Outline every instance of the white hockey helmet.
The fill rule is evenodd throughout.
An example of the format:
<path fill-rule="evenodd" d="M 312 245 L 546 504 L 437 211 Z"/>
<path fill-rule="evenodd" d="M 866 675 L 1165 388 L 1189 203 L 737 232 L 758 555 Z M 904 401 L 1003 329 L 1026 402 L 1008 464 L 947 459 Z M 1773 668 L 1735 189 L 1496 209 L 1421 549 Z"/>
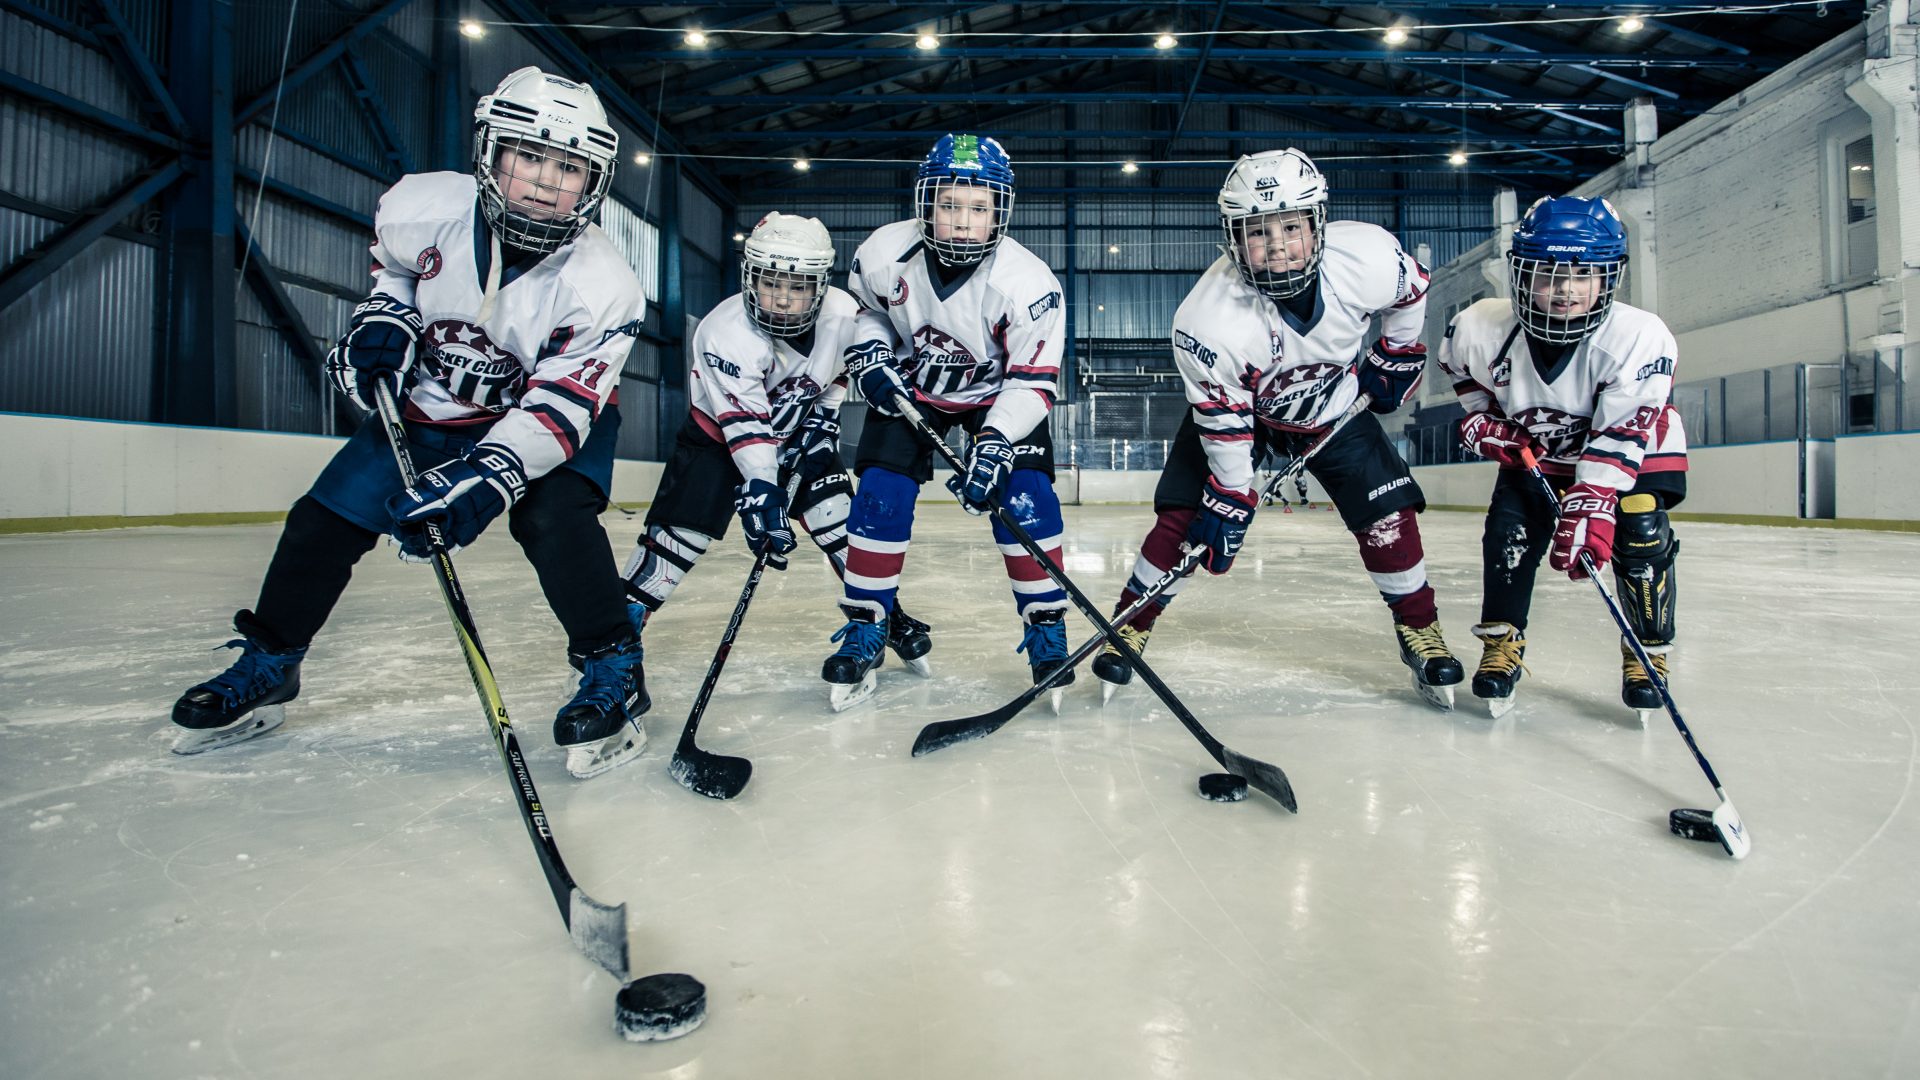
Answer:
<path fill-rule="evenodd" d="M 818 219 L 775 212 L 769 213 L 756 224 L 745 241 L 741 269 L 741 287 L 745 305 L 755 324 L 778 338 L 801 335 L 813 327 L 826 294 L 828 279 L 835 261 L 835 250 L 828 230 Z M 759 284 L 773 274 L 785 282 L 812 284 L 811 302 L 802 310 L 777 311 L 761 306 Z"/>
<path fill-rule="evenodd" d="M 1216 198 L 1227 248 L 1245 283 L 1273 299 L 1287 299 L 1302 293 L 1313 284 L 1321 258 L 1328 195 L 1326 179 L 1309 157 L 1297 149 L 1291 148 L 1243 156 L 1235 163 Z M 1310 253 L 1303 266 L 1291 270 L 1251 269 L 1247 259 L 1245 237 L 1248 224 L 1271 215 L 1292 213 L 1309 214 L 1312 232 Z"/>
<path fill-rule="evenodd" d="M 574 239 L 593 218 L 609 189 L 618 156 L 618 139 L 593 88 L 528 66 L 510 73 L 491 94 L 481 97 L 475 112 L 475 168 L 484 216 L 503 241 L 530 252 L 553 252 Z M 587 176 L 571 211 L 535 216 L 508 202 L 496 174 L 502 147 L 538 154 L 544 159 L 584 164 Z"/>

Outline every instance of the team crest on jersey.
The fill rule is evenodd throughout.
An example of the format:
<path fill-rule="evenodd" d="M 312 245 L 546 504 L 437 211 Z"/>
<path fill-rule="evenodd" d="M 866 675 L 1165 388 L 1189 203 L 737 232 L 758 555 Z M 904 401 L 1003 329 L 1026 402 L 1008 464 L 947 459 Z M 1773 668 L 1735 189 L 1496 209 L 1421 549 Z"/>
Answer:
<path fill-rule="evenodd" d="M 823 388 L 809 375 L 802 373 L 779 382 L 768 393 L 770 406 L 777 409 L 790 404 L 811 402 L 823 392 Z"/>
<path fill-rule="evenodd" d="M 443 383 L 455 399 L 487 411 L 503 411 L 513 406 L 526 382 L 526 372 L 519 357 L 491 341 L 484 329 L 471 323 L 450 319 L 436 321 L 426 328 L 423 339 L 430 347 L 426 362 L 427 374 Z"/>
<path fill-rule="evenodd" d="M 909 295 L 909 288 L 903 277 L 896 277 L 896 282 L 888 299 L 889 306 L 900 306 L 906 303 Z"/>
<path fill-rule="evenodd" d="M 1256 396 L 1255 407 L 1260 414 L 1281 423 L 1305 423 L 1316 415 L 1322 402 L 1338 385 L 1347 368 L 1341 365 L 1326 363 L 1312 363 L 1279 371 Z"/>
<path fill-rule="evenodd" d="M 432 279 L 442 270 L 443 258 L 437 247 L 431 246 L 419 253 L 416 262 L 420 280 L 424 281 Z"/>
<path fill-rule="evenodd" d="M 1489 375 L 1495 388 L 1509 387 L 1511 380 L 1512 360 L 1504 354 L 1497 358 L 1489 367 Z"/>
<path fill-rule="evenodd" d="M 1283 341 L 1282 337 L 1277 330 L 1270 329 L 1269 333 L 1270 339 L 1270 355 L 1272 359 L 1277 359 L 1281 357 L 1283 350 Z"/>
<path fill-rule="evenodd" d="M 1533 407 L 1522 410 L 1511 418 L 1545 448 L 1545 457 L 1565 459 L 1576 456 L 1584 449 L 1590 425 L 1589 418 L 1576 416 L 1553 407 Z"/>
<path fill-rule="evenodd" d="M 936 396 L 955 393 L 964 387 L 986 379 L 991 373 L 991 364 L 975 357 L 960 340 L 931 325 L 923 325 L 913 333 L 914 361 L 913 382 L 926 393 Z"/>

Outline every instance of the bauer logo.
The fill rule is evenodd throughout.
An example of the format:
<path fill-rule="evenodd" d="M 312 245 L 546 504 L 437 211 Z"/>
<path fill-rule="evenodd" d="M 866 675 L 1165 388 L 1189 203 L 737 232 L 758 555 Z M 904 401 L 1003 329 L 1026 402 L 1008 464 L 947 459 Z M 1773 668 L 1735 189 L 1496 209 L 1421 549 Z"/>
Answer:
<path fill-rule="evenodd" d="M 1030 320 L 1037 321 L 1045 312 L 1059 307 L 1061 300 L 1061 293 L 1055 291 L 1050 293 L 1028 306 Z"/>
<path fill-rule="evenodd" d="M 1218 358 L 1216 353 L 1185 332 L 1176 329 L 1174 333 L 1174 346 L 1181 351 L 1188 352 L 1204 365 L 1210 368 L 1214 366 Z"/>
<path fill-rule="evenodd" d="M 1414 482 L 1411 476 L 1403 476 L 1371 490 L 1368 494 L 1368 501 L 1373 501 L 1388 493 Z"/>
<path fill-rule="evenodd" d="M 1662 357 L 1657 360 L 1641 367 L 1638 372 L 1637 381 L 1643 381 L 1655 375 L 1663 375 L 1672 376 L 1676 362 L 1670 357 Z"/>
<path fill-rule="evenodd" d="M 727 376 L 737 378 L 740 374 L 740 370 L 737 365 L 711 352 L 703 352 L 702 357 L 707 366 Z"/>

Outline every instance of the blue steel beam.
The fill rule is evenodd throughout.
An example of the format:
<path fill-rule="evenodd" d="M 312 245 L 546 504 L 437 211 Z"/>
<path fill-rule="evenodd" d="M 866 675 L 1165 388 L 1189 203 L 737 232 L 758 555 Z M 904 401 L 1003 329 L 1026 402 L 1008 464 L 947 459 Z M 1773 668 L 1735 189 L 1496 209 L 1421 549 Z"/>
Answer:
<path fill-rule="evenodd" d="M 272 193 L 292 200 L 342 221 L 354 224 L 371 232 L 375 221 L 371 216 L 272 177 L 264 177 L 254 170 L 243 166 L 235 166 L 236 177 Z"/>
<path fill-rule="evenodd" d="M 954 104 L 1107 104 L 1114 103 L 1171 104 L 1185 99 L 1179 91 L 1144 91 L 1077 92 L 1037 89 L 993 92 L 890 92 L 882 94 L 813 93 L 669 96 L 670 104 L 682 107 L 791 105 L 796 106 L 885 104 L 907 106 Z M 1414 94 L 1375 93 L 1368 95 L 1336 94 L 1212 92 L 1195 92 L 1194 104 L 1286 105 L 1334 106 L 1409 110 L 1430 109 L 1458 110 L 1461 106 L 1457 101 Z M 1495 110 L 1505 108 L 1619 112 L 1621 101 L 1560 98 L 1518 99 L 1468 98 L 1467 107 L 1477 110 Z M 1679 102 L 1674 111 L 1699 113 L 1708 106 L 1699 102 Z M 1055 65 L 1031 68 L 1028 77 L 1061 70 Z"/>
<path fill-rule="evenodd" d="M 31 81 L 0 69 L 0 89 L 26 99 L 54 109 L 73 119 L 90 125 L 109 133 L 153 147 L 178 153 L 186 145 L 180 140 Z"/>
<path fill-rule="evenodd" d="M 248 284 L 281 335 L 304 362 L 296 366 L 305 380 L 324 401 L 330 402 L 336 423 L 351 430 L 359 425 L 360 419 L 343 396 L 331 392 L 324 373 L 326 358 L 287 292 L 283 279 L 246 228 L 244 221 L 235 219 L 236 247 L 247 254 L 245 260 Z"/>
<path fill-rule="evenodd" d="M 809 85 L 812 93 L 853 95 L 863 91 L 890 85 L 905 77 L 932 73 L 923 63 L 899 63 L 883 65 L 869 65 L 854 73 Z M 1034 33 L 1048 33 L 1079 29 L 1110 17 L 1105 14 L 1089 17 L 1081 12 L 1029 20 L 1022 29 Z M 985 86 L 976 85 L 970 89 L 976 93 L 988 88 L 1001 87 L 1045 74 L 1058 75 L 1063 73 L 1059 65 L 1036 64 L 1025 67 L 989 73 L 990 82 Z M 772 110 L 749 115 L 723 114 L 705 118 L 709 126 L 744 127 L 768 121 L 797 110 L 804 106 L 788 104 Z"/>
<path fill-rule="evenodd" d="M 1628 54 L 1580 50 L 1476 52 L 1347 48 L 1313 49 L 1214 48 L 1211 54 L 1215 59 L 1270 64 L 1365 63 L 1411 65 L 1445 64 L 1543 66 L 1590 64 L 1634 68 L 1736 68 L 1768 72 L 1781 66 L 1782 61 L 1707 54 Z M 828 58 L 850 60 L 916 60 L 929 64 L 958 59 L 985 60 L 1035 59 L 1132 61 L 1198 59 L 1203 49 L 1183 46 L 1167 50 L 1145 47 L 1019 45 L 1015 46 L 945 46 L 928 52 L 912 47 L 876 47 L 835 53 L 812 49 L 747 48 L 743 49 L 634 49 L 620 53 L 620 64 L 648 62 L 713 63 L 817 61 Z"/>
<path fill-rule="evenodd" d="M 416 0 L 387 0 L 326 43 L 304 57 L 287 72 L 284 78 L 259 90 L 258 95 L 234 112 L 234 125 L 237 129 L 271 108 L 277 94 L 285 95 L 324 70 L 342 55 L 350 45 L 374 32 L 384 22 L 399 11 L 412 4 Z"/>
<path fill-rule="evenodd" d="M 895 39 L 890 35 L 914 31 L 943 17 L 939 10 L 917 7 L 904 12 L 896 11 L 882 17 L 831 27 L 835 34 L 865 35 L 857 38 L 837 37 L 822 40 L 827 43 L 824 47 L 807 55 L 805 59 L 815 62 L 832 62 L 870 42 Z M 721 72 L 694 72 L 675 82 L 690 92 L 761 78 L 774 74 L 798 61 L 788 60 L 745 71 Z M 615 65 L 628 63 L 624 56 L 632 49 L 623 45 L 610 45 L 593 53 L 599 62 Z M 693 63 L 704 59 L 704 51 L 688 47 L 679 58 L 684 62 Z M 724 37 L 724 32 L 715 28 L 710 31 Z M 755 39 L 764 41 L 764 36 L 756 34 Z"/>
<path fill-rule="evenodd" d="M 1457 29 L 1431 32 L 1446 34 L 1459 34 L 1468 39 L 1476 39 L 1503 48 L 1532 53 L 1545 53 L 1568 47 L 1566 43 L 1548 36 L 1516 27 L 1505 26 L 1494 28 Z M 1590 77 L 1620 84 L 1629 88 L 1675 101 L 1682 95 L 1670 89 L 1590 65 L 1576 64 L 1568 68 Z M 1436 19 L 1446 22 L 1472 21 L 1462 12 L 1444 9 L 1435 13 Z M 1403 18 L 1406 14 L 1405 9 L 1383 8 Z M 1419 26 L 1408 26 L 1410 31 L 1419 32 Z"/>
<path fill-rule="evenodd" d="M 1158 156 L 1163 157 L 1170 156 L 1171 149 L 1179 140 L 1187 114 L 1203 78 L 1210 55 L 1219 38 L 1219 32 L 1227 6 L 1227 0 L 1220 0 L 1215 12 L 1211 27 L 1184 97 L 1179 105 L 1174 122 Z"/>
<path fill-rule="evenodd" d="M 102 13 L 104 25 L 99 34 L 121 66 L 131 75 L 134 82 L 144 93 L 150 107 L 161 114 L 171 132 L 177 136 L 185 135 L 188 129 L 180 110 L 113 0 L 93 0 Z"/>
<path fill-rule="evenodd" d="M 1371 84 L 1306 67 L 1290 69 L 1282 73 L 1286 78 L 1313 85 L 1325 85 L 1337 91 L 1368 93 L 1376 93 L 1380 89 Z M 1297 16 L 1255 8 L 1235 11 L 1236 19 L 1265 29 L 1326 29 L 1323 25 Z M 1480 96 L 1519 100 L 1539 93 L 1531 87 L 1498 77 L 1491 72 L 1481 71 L 1475 74 L 1474 87 Z M 1543 113 L 1576 126 L 1620 135 L 1620 129 L 1572 114 L 1544 108 Z M 1443 66 L 1432 72 L 1422 71 L 1420 75 L 1450 81 Z"/>
<path fill-rule="evenodd" d="M 360 107 L 361 112 L 376 139 L 382 146 L 388 159 L 401 175 L 415 172 L 412 158 L 399 135 L 366 67 L 353 48 L 348 48 L 342 58 L 342 67 Z"/>
<path fill-rule="evenodd" d="M 138 177 L 121 188 L 97 211 L 77 218 L 58 229 L 29 251 L 23 253 L 0 271 L 0 311 L 4 311 L 34 287 L 57 271 L 137 208 L 165 191 L 186 174 L 185 164 L 176 159 Z"/>

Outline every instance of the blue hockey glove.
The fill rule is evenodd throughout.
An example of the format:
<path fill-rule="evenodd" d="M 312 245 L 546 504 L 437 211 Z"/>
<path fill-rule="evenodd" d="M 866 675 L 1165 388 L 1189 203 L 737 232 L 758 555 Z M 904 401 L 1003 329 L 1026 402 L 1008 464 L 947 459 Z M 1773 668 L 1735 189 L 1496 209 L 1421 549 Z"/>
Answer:
<path fill-rule="evenodd" d="M 838 459 L 841 428 L 835 411 L 816 407 L 808 413 L 794 433 L 788 437 L 781 450 L 778 460 L 778 468 L 782 478 L 793 475 L 812 461 L 815 454 L 824 455 L 830 466 Z"/>
<path fill-rule="evenodd" d="M 503 446 L 482 443 L 463 456 L 417 476 L 414 486 L 389 499 L 387 506 L 403 561 L 427 561 L 434 552 L 426 531 L 427 523 L 437 523 L 449 555 L 474 542 L 493 519 L 511 507 L 525 493 L 527 482 L 525 467 L 517 455 Z"/>
<path fill-rule="evenodd" d="M 1392 413 L 1407 402 L 1414 394 L 1424 373 L 1426 362 L 1425 346 L 1417 343 L 1406 350 L 1394 350 L 1382 339 L 1375 343 L 1361 362 L 1357 374 L 1361 391 L 1371 396 L 1370 410 L 1376 413 Z"/>
<path fill-rule="evenodd" d="M 330 352 L 325 366 L 333 385 L 363 409 L 374 410 L 375 384 L 384 379 L 398 400 L 415 359 L 417 343 L 424 329 L 418 310 L 384 294 L 375 294 L 357 307 L 352 314 L 349 331 Z"/>
<path fill-rule="evenodd" d="M 845 354 L 847 370 L 858 384 L 869 406 L 883 415 L 900 416 L 900 411 L 895 403 L 896 396 L 905 397 L 908 392 L 895 366 L 895 356 L 891 347 L 876 339 L 847 347 Z"/>
<path fill-rule="evenodd" d="M 784 556 L 796 548 L 796 537 L 787 515 L 788 497 L 784 489 L 763 479 L 749 479 L 736 490 L 735 509 L 740 518 L 749 548 L 758 556 L 765 556 L 769 568 L 783 571 L 788 563 Z"/>
<path fill-rule="evenodd" d="M 995 428 L 983 428 L 974 438 L 966 463 L 966 473 L 955 475 L 947 481 L 948 488 L 957 496 L 963 508 L 973 515 L 988 513 L 1000 499 L 1008 483 L 1015 452 L 1011 443 Z"/>
<path fill-rule="evenodd" d="M 1227 490 L 1210 475 L 1203 489 L 1199 507 L 1185 537 L 1185 543 L 1205 547 L 1208 551 L 1200 564 L 1210 573 L 1217 575 L 1228 572 L 1242 545 L 1256 506 L 1252 492 Z"/>

